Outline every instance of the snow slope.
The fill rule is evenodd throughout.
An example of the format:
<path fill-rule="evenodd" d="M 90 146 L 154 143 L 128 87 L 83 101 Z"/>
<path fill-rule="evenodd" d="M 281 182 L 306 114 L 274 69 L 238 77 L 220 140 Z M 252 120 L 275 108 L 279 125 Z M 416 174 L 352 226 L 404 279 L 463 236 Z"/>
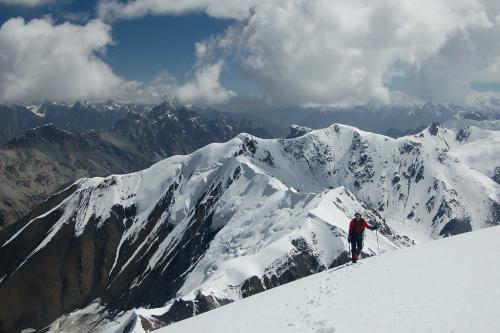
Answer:
<path fill-rule="evenodd" d="M 500 332 L 500 317 L 498 311 L 500 307 L 500 262 L 496 258 L 500 251 L 500 227 L 497 226 L 365 259 L 358 264 L 336 268 L 299 280 L 263 293 L 155 331 L 159 333 L 196 332 L 203 326 L 203 333 L 238 332 L 313 332 L 322 333 L 361 332 Z"/>

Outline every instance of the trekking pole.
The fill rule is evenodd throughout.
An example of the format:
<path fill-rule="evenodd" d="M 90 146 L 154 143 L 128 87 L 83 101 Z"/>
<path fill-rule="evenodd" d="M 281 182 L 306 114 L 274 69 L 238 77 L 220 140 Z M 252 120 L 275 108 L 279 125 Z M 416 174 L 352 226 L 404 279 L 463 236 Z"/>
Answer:
<path fill-rule="evenodd" d="M 378 236 L 378 230 L 376 230 L 377 245 L 378 249 L 378 255 L 380 255 L 379 239 Z"/>

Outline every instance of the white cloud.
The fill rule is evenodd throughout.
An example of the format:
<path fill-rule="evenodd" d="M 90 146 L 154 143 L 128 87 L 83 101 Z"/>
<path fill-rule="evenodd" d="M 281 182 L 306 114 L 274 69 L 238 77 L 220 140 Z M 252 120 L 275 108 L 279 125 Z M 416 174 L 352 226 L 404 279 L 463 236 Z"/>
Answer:
<path fill-rule="evenodd" d="M 28 6 L 32 7 L 42 5 L 53 1 L 51 0 L 0 0 L 0 4 L 15 5 Z"/>
<path fill-rule="evenodd" d="M 219 60 L 219 62 L 202 67 L 197 70 L 193 79 L 185 84 L 177 87 L 175 91 L 175 98 L 182 103 L 191 104 L 195 103 L 210 104 L 219 104 L 227 101 L 231 98 L 235 96 L 235 93 L 229 90 L 224 89 L 220 84 L 219 80 L 223 62 Z"/>
<path fill-rule="evenodd" d="M 469 105 L 480 106 L 500 107 L 500 92 L 484 92 L 470 91 L 467 95 L 465 99 L 465 104 Z"/>
<path fill-rule="evenodd" d="M 104 98 L 129 95 L 129 99 L 157 100 L 167 98 L 183 103 L 219 104 L 230 99 L 236 94 L 220 85 L 220 76 L 224 62 L 239 64 L 245 73 L 260 84 L 267 100 L 276 103 L 312 105 L 355 104 L 370 102 L 397 103 L 406 100 L 467 101 L 471 82 L 500 81 L 500 5 L 497 0 L 458 0 L 454 1 L 414 0 L 238 0 L 137 0 L 129 1 L 105 0 L 98 4 L 98 13 L 102 19 L 134 18 L 146 15 L 177 15 L 195 12 L 204 12 L 212 17 L 234 19 L 235 23 L 225 33 L 195 44 L 197 60 L 192 78 L 183 84 L 165 76 L 150 83 L 128 82 L 117 76 L 98 55 L 112 42 L 110 26 L 98 20 L 91 21 L 84 25 L 66 24 L 56 25 L 47 18 L 26 22 L 21 19 L 10 19 L 0 29 L 0 101 L 44 99 Z M 1 2 L 33 4 L 44 2 L 32 0 L 0 0 Z"/>
<path fill-rule="evenodd" d="M 236 1 L 214 0 L 137 0 L 123 3 L 112 0 L 99 3 L 99 13 L 106 18 L 133 18 L 150 14 L 161 15 L 175 15 L 192 12 L 204 12 L 214 17 L 232 18 L 238 20 L 226 33 L 196 46 L 199 62 L 207 61 L 213 63 L 228 56 L 236 60 L 251 77 L 261 82 L 268 99 L 274 102 L 292 104 L 353 104 L 369 102 L 393 102 L 406 93 L 412 98 L 438 100 L 463 101 L 470 90 L 470 82 L 500 80 L 500 3 L 496 0 L 468 0 L 446 1 L 424 0 L 343 0 L 339 1 L 323 0 L 244 0 Z M 389 89 L 389 82 L 396 80 L 406 83 L 393 84 L 400 92 Z"/>
<path fill-rule="evenodd" d="M 166 99 L 187 104 L 201 103 L 206 104 L 217 104 L 225 102 L 235 95 L 232 91 L 224 89 L 219 82 L 223 61 L 211 63 L 201 63 L 195 66 L 195 70 L 191 78 L 183 83 L 177 83 L 175 79 L 163 73 L 151 82 L 145 83 L 125 80 L 116 75 L 108 65 L 98 56 L 112 42 L 110 26 L 98 20 L 91 21 L 84 25 L 68 23 L 57 25 L 47 18 L 34 20 L 27 22 L 20 18 L 7 20 L 0 28 L 0 102 L 26 102 L 47 100 L 72 101 L 82 98 L 87 99 L 101 99 L 114 98 L 145 102 L 158 102 Z"/>
<path fill-rule="evenodd" d="M 415 82 L 404 91 L 411 95 L 424 99 L 458 99 L 464 88 L 468 89 L 469 75 L 458 82 L 456 72 L 464 68 L 454 66 L 456 53 L 449 52 L 450 43 L 459 42 L 460 46 L 454 52 L 464 52 L 459 48 L 470 42 L 472 34 L 480 34 L 492 29 L 492 23 L 487 17 L 485 7 L 478 1 L 463 1 L 446 3 L 432 0 L 408 1 L 395 1 L 387 0 L 373 1 L 357 0 L 334 2 L 327 0 L 295 0 L 282 5 L 270 4 L 256 7 L 254 13 L 242 28 L 221 38 L 222 42 L 238 52 L 244 68 L 263 82 L 270 99 L 280 103 L 321 104 L 353 104 L 369 102 L 392 102 L 394 96 L 385 83 L 391 80 L 395 69 L 399 70 L 405 79 Z M 488 45 L 484 43 L 482 51 L 476 44 L 472 51 L 478 59 Z M 421 89 L 438 80 L 440 85 L 425 91 Z M 438 71 L 448 65 L 452 66 L 443 75 Z M 420 80 L 425 72 L 426 80 Z M 430 66 L 438 60 L 437 66 Z"/>
<path fill-rule="evenodd" d="M 115 75 L 110 67 L 101 60 L 97 55 L 104 47 L 112 42 L 109 26 L 97 20 L 91 21 L 81 26 L 68 23 L 56 25 L 49 19 L 37 19 L 27 22 L 20 18 L 13 18 L 4 23 L 0 28 L 0 101 L 7 102 L 45 100 L 74 100 L 80 98 L 105 98 L 114 94 L 119 88 L 122 83 L 122 79 Z"/>
<path fill-rule="evenodd" d="M 219 81 L 224 62 L 220 61 L 215 63 L 202 66 L 196 69 L 192 78 L 183 84 L 178 84 L 175 79 L 167 73 L 162 73 L 150 83 L 146 84 L 134 81 L 126 83 L 123 87 L 121 94 L 118 98 L 148 103 L 157 103 L 164 100 L 168 100 L 183 104 L 205 104 L 209 105 L 225 103 L 235 96 L 235 93 L 222 87 Z"/>
<path fill-rule="evenodd" d="M 100 17 L 105 19 L 128 18 L 135 18 L 147 15 L 174 15 L 183 14 L 191 12 L 205 12 L 212 17 L 221 18 L 225 18 L 244 19 L 249 15 L 252 8 L 257 4 L 261 2 L 265 2 L 265 0 L 240 0 L 236 1 L 218 0 L 136 0 L 124 2 L 113 0 L 103 0 L 98 3 L 97 10 Z"/>

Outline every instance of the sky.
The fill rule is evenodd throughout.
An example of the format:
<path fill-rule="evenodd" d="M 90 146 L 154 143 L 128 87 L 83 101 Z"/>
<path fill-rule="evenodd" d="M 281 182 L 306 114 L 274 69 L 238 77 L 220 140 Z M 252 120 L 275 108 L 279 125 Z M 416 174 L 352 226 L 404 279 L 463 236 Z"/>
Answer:
<path fill-rule="evenodd" d="M 239 101 L 259 100 L 271 105 L 295 105 L 310 106 L 353 105 L 369 103 L 404 104 L 426 101 L 464 103 L 499 95 L 500 89 L 500 4 L 497 0 L 421 0 L 417 2 L 412 0 L 237 0 L 125 0 L 0 0 L 0 102 L 71 101 L 79 99 L 101 100 L 110 99 L 154 103 L 167 99 L 177 103 L 219 105 Z"/>

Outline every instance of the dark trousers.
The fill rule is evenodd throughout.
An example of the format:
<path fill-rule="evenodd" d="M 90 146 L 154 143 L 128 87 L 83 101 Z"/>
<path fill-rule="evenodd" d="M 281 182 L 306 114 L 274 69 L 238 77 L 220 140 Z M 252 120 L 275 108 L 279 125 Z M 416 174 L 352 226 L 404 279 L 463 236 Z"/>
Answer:
<path fill-rule="evenodd" d="M 355 262 L 356 262 L 360 254 L 363 247 L 363 242 L 362 238 L 360 239 L 356 239 L 351 241 L 351 245 L 352 261 Z"/>

